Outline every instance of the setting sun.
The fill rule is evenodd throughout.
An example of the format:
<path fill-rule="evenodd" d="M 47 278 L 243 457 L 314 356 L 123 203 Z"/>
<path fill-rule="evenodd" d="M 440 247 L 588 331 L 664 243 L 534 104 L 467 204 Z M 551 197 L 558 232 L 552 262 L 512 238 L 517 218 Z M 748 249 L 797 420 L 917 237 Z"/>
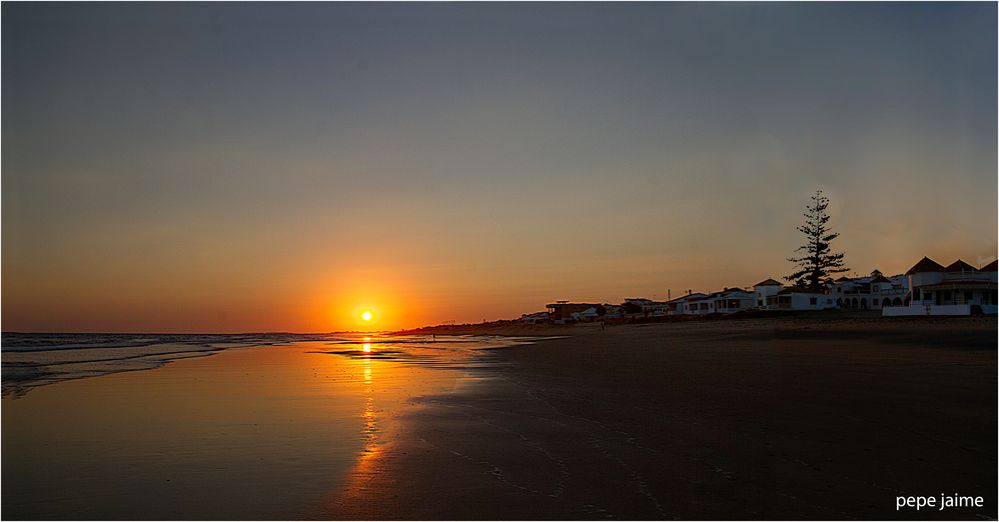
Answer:
<path fill-rule="evenodd" d="M 361 315 L 362 320 L 367 321 L 371 321 L 373 318 L 373 313 L 369 310 L 365 310 Z"/>

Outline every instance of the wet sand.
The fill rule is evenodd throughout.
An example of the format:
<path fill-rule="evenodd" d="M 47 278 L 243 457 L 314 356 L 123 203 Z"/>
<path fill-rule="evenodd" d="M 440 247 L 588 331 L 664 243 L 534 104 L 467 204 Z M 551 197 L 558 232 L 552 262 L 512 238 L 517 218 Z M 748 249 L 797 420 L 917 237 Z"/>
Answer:
<path fill-rule="evenodd" d="M 392 429 L 394 414 L 408 408 L 411 396 L 441 394 L 458 386 L 465 372 L 455 369 L 430 368 L 385 357 L 378 345 L 369 358 L 359 345 L 313 342 L 290 345 L 234 348 L 208 356 L 188 358 L 146 371 L 123 371 L 94 377 L 70 379 L 31 388 L 26 394 L 10 394 L 3 399 L 2 505 L 4 520 L 281 520 L 314 518 L 330 492 L 338 489 L 360 458 L 376 457 L 382 441 Z M 344 350 L 359 352 L 351 358 L 341 354 Z"/>
<path fill-rule="evenodd" d="M 996 518 L 997 355 L 995 319 L 799 319 L 715 321 L 550 330 L 529 328 L 534 335 L 570 333 L 574 336 L 496 352 L 502 364 L 462 392 L 423 397 L 420 406 L 405 414 L 377 460 L 355 468 L 348 485 L 331 495 L 322 517 L 345 519 L 849 519 L 945 519 Z M 984 496 L 983 509 L 896 511 L 896 496 L 942 494 Z"/>

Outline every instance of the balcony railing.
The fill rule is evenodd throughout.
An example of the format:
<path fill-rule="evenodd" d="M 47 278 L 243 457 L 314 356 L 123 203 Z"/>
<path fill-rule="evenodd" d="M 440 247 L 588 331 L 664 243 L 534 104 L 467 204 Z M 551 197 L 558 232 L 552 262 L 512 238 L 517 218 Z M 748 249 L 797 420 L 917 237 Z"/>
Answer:
<path fill-rule="evenodd" d="M 943 274 L 943 281 L 995 281 L 995 274 L 975 272 L 954 272 L 952 273 L 947 273 Z"/>

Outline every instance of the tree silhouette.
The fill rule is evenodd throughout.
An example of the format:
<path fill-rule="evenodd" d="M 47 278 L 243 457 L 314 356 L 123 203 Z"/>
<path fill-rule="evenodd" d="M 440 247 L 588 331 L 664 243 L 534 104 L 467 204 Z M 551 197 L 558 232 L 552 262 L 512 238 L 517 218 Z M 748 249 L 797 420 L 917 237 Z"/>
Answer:
<path fill-rule="evenodd" d="M 831 274 L 848 271 L 850 269 L 843 266 L 844 253 L 831 253 L 830 242 L 840 234 L 830 232 L 827 223 L 830 218 L 826 212 L 829 202 L 828 198 L 822 195 L 822 191 L 818 190 L 811 198 L 812 204 L 806 207 L 807 212 L 803 214 L 805 218 L 804 224 L 796 228 L 807 237 L 807 242 L 794 251 L 805 253 L 800 257 L 792 257 L 787 260 L 798 265 L 798 270 L 783 279 L 793 282 L 794 286 L 805 287 L 811 291 L 818 292 L 823 290 L 824 285 L 831 281 Z"/>

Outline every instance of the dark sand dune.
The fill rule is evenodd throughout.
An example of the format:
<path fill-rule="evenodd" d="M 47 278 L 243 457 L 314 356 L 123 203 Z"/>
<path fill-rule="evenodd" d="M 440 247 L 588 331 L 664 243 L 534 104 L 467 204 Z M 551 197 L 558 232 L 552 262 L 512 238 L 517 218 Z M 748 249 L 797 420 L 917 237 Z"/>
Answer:
<path fill-rule="evenodd" d="M 576 336 L 497 352 L 507 362 L 464 393 L 423 398 L 423 405 L 405 416 L 382 454 L 359 465 L 345 489 L 331 500 L 323 517 L 359 519 L 762 519 L 972 519 L 996 517 L 997 356 L 995 319 L 904 320 L 812 320 L 800 319 L 703 322 L 577 329 Z M 984 496 L 983 509 L 896 511 L 896 496 L 942 494 Z"/>

